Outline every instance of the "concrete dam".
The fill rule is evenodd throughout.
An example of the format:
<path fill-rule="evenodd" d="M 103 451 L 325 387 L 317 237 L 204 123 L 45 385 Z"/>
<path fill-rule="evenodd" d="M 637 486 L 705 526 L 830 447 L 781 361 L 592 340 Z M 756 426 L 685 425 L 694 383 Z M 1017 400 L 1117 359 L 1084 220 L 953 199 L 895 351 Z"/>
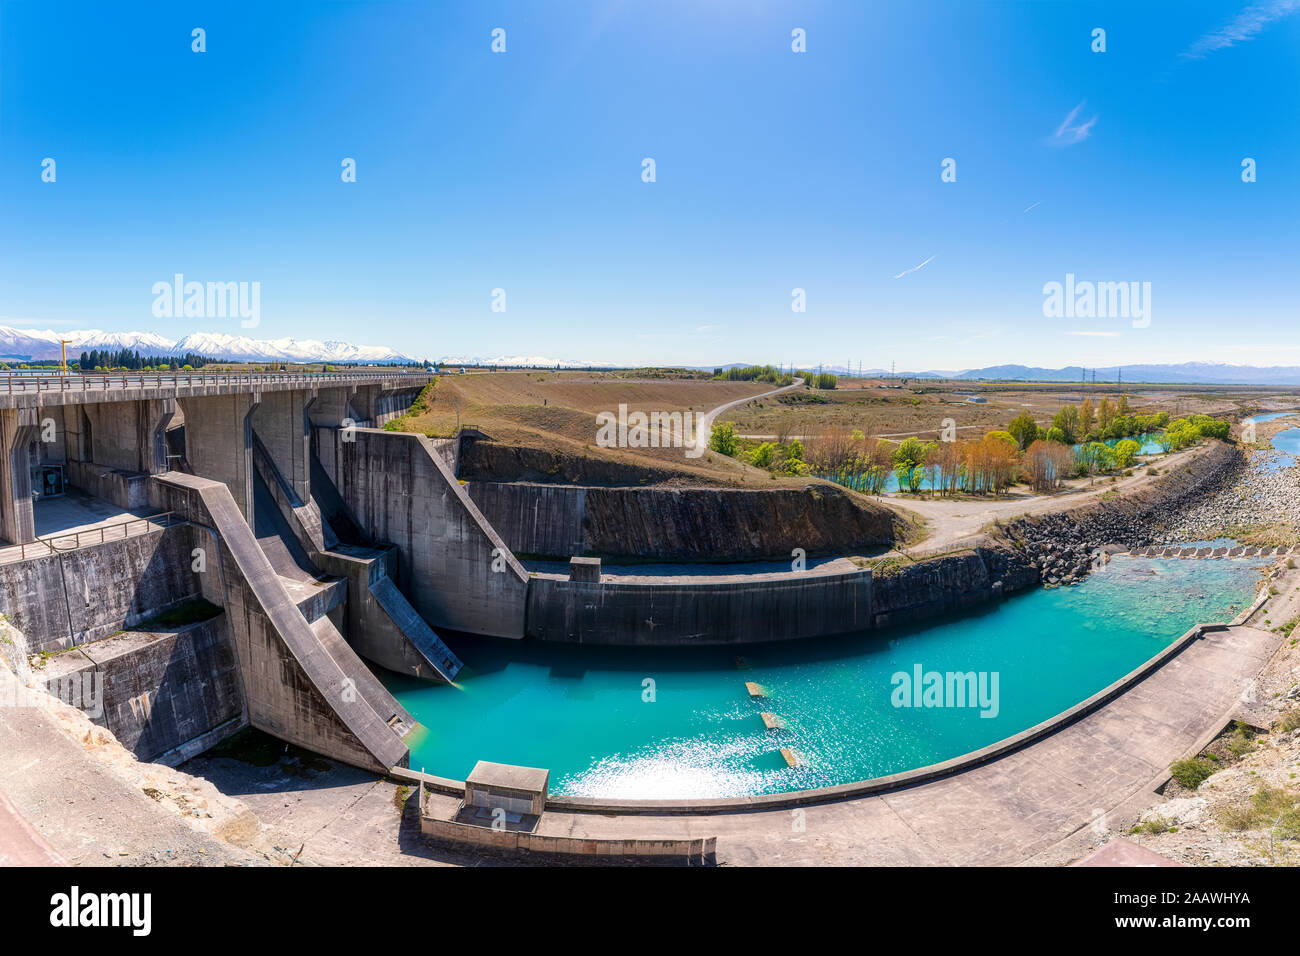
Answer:
<path fill-rule="evenodd" d="M 5 442 L 0 517 L 0 609 L 45 659 L 41 675 L 52 691 L 95 686 L 99 702 L 93 715 L 142 760 L 178 764 L 247 726 L 355 766 L 381 772 L 408 765 L 406 737 L 417 724 L 374 675 L 379 667 L 433 681 L 453 681 L 461 665 L 454 646 L 475 636 L 630 645 L 749 643 L 865 630 L 874 625 L 872 573 L 842 558 L 800 571 L 602 575 L 599 560 L 586 557 L 571 493 L 516 488 L 507 533 L 517 540 L 525 511 L 575 558 L 568 570 L 527 570 L 476 502 L 478 497 L 506 521 L 500 502 L 457 478 L 461 444 L 381 427 L 407 410 L 431 377 L 396 371 L 318 374 L 212 374 L 16 377 L 0 387 L 0 434 Z M 984 597 L 997 592 L 987 574 L 970 582 Z"/>

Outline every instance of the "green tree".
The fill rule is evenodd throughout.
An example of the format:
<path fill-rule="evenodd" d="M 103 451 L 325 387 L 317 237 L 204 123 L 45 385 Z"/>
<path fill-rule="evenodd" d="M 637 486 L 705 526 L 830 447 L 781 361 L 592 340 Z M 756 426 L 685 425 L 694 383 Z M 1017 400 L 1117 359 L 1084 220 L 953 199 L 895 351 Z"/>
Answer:
<path fill-rule="evenodd" d="M 771 467 L 778 447 L 775 442 L 764 442 L 754 449 L 751 458 L 751 463 L 757 467 L 766 469 Z"/>
<path fill-rule="evenodd" d="M 709 441 L 709 449 L 729 457 L 735 457 L 739 447 L 739 439 L 732 424 L 728 422 L 713 425 Z"/>
<path fill-rule="evenodd" d="M 1079 407 L 1079 423 L 1077 433 L 1078 438 L 1086 440 L 1096 426 L 1096 415 L 1093 402 L 1086 397 Z"/>
<path fill-rule="evenodd" d="M 1071 405 L 1065 405 L 1057 412 L 1053 419 L 1053 426 L 1063 432 L 1065 444 L 1074 444 L 1079 437 L 1080 421 L 1079 410 Z"/>
<path fill-rule="evenodd" d="M 1023 411 L 1011 421 L 1007 430 L 1017 442 L 1019 449 L 1023 450 L 1041 437 L 1041 430 L 1028 411 Z"/>
<path fill-rule="evenodd" d="M 897 478 L 900 487 L 906 487 L 909 492 L 916 492 L 920 488 L 923 477 L 923 468 L 928 457 L 935 446 L 931 443 L 926 443 L 913 436 L 903 440 L 893 452 L 894 473 Z"/>
<path fill-rule="evenodd" d="M 1118 442 L 1114 448 L 1114 457 L 1115 465 L 1120 468 L 1127 468 L 1132 466 L 1141 447 L 1136 441 L 1127 438 Z"/>

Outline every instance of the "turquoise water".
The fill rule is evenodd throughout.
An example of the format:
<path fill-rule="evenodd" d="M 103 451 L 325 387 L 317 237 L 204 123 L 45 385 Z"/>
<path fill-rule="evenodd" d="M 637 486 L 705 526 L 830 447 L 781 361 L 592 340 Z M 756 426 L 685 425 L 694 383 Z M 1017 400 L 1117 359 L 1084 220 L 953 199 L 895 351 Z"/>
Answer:
<path fill-rule="evenodd" d="M 451 642 L 466 664 L 455 686 L 428 684 L 392 674 L 385 679 L 391 691 L 428 730 L 412 744 L 411 767 L 462 780 L 479 759 L 548 768 L 552 792 L 621 798 L 718 797 L 778 792 L 845 783 L 910 769 L 964 754 L 1021 731 L 1081 701 L 1133 669 L 1196 623 L 1229 619 L 1254 596 L 1259 564 L 1243 561 L 1118 558 L 1079 586 L 1026 592 L 981 611 L 919 627 L 892 629 L 851 636 L 736 648 L 665 649 L 600 648 L 462 637 Z M 975 707 L 894 707 L 892 676 L 918 665 L 926 671 L 971 671 L 997 674 L 997 716 L 983 717 Z M 758 715 L 766 710 L 782 717 L 788 729 L 769 732 Z M 778 751 L 792 747 L 809 765 L 790 769 Z M 744 682 L 753 680 L 768 689 L 768 699 L 750 700 Z"/>
<path fill-rule="evenodd" d="M 1148 455 L 1157 454 L 1162 452 L 1160 445 L 1156 442 L 1151 434 L 1145 433 L 1126 437 L 1138 442 L 1139 446 L 1138 455 Z M 1105 439 L 1103 443 L 1112 448 L 1125 438 Z M 1081 443 L 1071 446 L 1076 451 L 1083 445 Z"/>
<path fill-rule="evenodd" d="M 825 474 L 819 474 L 815 476 L 864 493 L 867 489 L 867 484 L 864 478 L 851 478 L 839 475 Z M 900 488 L 897 476 L 891 471 L 882 488 L 882 494 L 889 494 L 898 492 Z M 928 491 L 930 490 L 928 483 L 923 480 L 922 489 Z"/>

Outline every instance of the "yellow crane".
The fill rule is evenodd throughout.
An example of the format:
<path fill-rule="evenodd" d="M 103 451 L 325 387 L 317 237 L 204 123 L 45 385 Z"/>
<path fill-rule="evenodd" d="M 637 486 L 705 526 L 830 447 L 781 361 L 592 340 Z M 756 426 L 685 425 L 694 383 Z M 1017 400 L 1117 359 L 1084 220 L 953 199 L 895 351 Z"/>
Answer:
<path fill-rule="evenodd" d="M 66 347 L 68 344 L 72 344 L 72 340 L 60 340 L 61 348 L 61 374 L 66 374 L 68 370 L 66 362 Z"/>

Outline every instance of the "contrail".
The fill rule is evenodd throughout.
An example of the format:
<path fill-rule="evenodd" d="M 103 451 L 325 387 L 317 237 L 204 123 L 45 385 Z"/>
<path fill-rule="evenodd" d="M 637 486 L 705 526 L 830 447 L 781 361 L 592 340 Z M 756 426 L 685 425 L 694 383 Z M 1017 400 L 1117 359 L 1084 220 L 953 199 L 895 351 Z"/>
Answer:
<path fill-rule="evenodd" d="M 932 255 L 917 265 L 898 274 L 892 277 L 896 279 L 900 278 L 908 274 L 913 273 L 922 268 L 934 259 L 936 256 Z"/>

